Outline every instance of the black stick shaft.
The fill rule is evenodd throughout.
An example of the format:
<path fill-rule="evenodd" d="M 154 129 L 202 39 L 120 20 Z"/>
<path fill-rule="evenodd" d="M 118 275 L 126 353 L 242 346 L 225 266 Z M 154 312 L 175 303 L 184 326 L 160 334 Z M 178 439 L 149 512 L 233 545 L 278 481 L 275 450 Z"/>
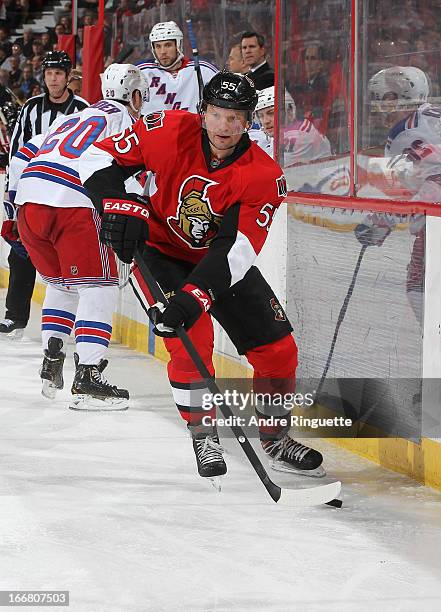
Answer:
<path fill-rule="evenodd" d="M 338 318 L 332 341 L 330 349 L 322 376 L 321 377 L 316 393 L 316 398 L 318 399 L 329 369 L 338 336 L 339 330 L 346 314 L 350 299 L 352 295 L 358 274 L 363 257 L 368 245 L 363 245 L 360 251 L 351 282 L 348 290 L 343 302 Z"/>
<path fill-rule="evenodd" d="M 192 21 L 189 17 L 186 21 L 188 33 L 192 50 L 192 54 L 196 73 L 198 82 L 199 94 L 199 99 L 201 102 L 203 95 L 203 89 L 204 85 L 200 66 L 198 48 L 196 38 L 193 30 Z"/>

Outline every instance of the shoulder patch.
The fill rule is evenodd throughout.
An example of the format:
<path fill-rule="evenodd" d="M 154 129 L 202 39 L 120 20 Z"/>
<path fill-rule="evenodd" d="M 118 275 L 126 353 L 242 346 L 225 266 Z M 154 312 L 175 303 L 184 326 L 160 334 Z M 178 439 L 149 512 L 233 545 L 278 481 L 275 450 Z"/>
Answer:
<path fill-rule="evenodd" d="M 147 130 L 150 130 L 158 128 L 163 127 L 163 122 L 165 117 L 165 113 L 162 109 L 162 111 L 157 111 L 144 116 L 143 121 L 145 125 Z"/>
<path fill-rule="evenodd" d="M 284 175 L 282 175 L 282 176 L 276 179 L 277 190 L 279 197 L 283 197 L 287 196 L 288 191 L 287 188 L 287 184 L 286 179 Z"/>

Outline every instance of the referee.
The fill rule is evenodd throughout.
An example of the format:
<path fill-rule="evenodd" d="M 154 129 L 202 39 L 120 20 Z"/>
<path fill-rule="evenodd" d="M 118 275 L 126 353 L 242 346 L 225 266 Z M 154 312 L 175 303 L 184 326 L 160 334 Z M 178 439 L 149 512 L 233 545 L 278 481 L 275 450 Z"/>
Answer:
<path fill-rule="evenodd" d="M 68 115 L 84 109 L 88 104 L 84 99 L 73 94 L 67 87 L 72 64 L 68 55 L 63 51 L 50 51 L 45 55 L 42 65 L 46 93 L 30 98 L 22 108 L 12 135 L 10 149 L 10 158 L 27 142 L 36 135 L 46 133 L 55 119 L 61 115 Z M 16 249 L 13 243 L 8 259 L 10 271 L 8 291 L 6 298 L 6 312 L 5 319 L 0 322 L 0 334 L 10 334 L 16 336 L 21 336 L 23 332 L 15 332 L 25 328 L 29 320 L 31 300 L 35 282 L 36 271 L 20 242 L 16 242 Z M 9 193 L 12 200 L 15 194 Z"/>

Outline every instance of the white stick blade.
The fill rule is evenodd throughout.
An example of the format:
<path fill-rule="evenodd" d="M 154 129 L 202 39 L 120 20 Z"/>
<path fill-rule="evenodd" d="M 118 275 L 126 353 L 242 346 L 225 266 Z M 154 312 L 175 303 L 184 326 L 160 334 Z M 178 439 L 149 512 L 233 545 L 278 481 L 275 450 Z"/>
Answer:
<path fill-rule="evenodd" d="M 324 504 L 338 497 L 341 490 L 341 481 L 336 481 L 336 482 L 314 487 L 302 489 L 291 489 L 283 488 L 281 496 L 277 504 L 286 507 L 304 507 Z"/>

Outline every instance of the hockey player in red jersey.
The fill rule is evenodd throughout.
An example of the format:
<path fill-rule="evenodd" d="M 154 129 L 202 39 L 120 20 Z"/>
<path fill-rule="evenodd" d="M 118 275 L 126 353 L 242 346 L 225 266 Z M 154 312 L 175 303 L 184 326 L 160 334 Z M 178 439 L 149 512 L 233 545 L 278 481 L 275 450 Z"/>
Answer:
<path fill-rule="evenodd" d="M 281 168 L 247 136 L 258 95 L 249 77 L 223 71 L 212 78 L 205 87 L 199 116 L 181 111 L 158 112 L 144 117 L 122 134 L 94 144 L 80 160 L 80 178 L 102 215 L 101 239 L 113 248 L 120 259 L 130 263 L 137 247 L 142 244 L 144 258 L 171 302 L 163 312 L 155 314 L 165 326 L 174 329 L 184 325 L 212 375 L 213 329 L 210 315 L 219 321 L 241 354 L 245 355 L 254 369 L 254 391 L 272 394 L 294 391 L 297 352 L 291 326 L 273 291 L 253 263 L 265 241 L 275 212 L 286 194 L 286 184 Z M 204 477 L 218 476 L 227 472 L 215 424 L 215 409 L 203 410 L 201 397 L 209 391 L 178 338 L 169 336 L 164 342 L 170 355 L 168 373 L 175 402 L 192 435 L 199 474 Z M 269 402 L 257 407 L 261 425 L 259 430 L 261 442 L 275 469 L 317 476 L 324 474 L 321 454 L 293 440 L 289 435 L 289 409 Z M 150 186 L 150 201 L 144 208 L 124 192 L 124 177 L 139 168 L 148 168 L 154 176 Z"/>
<path fill-rule="evenodd" d="M 42 334 L 44 358 L 40 373 L 43 384 L 43 396 L 54 398 L 57 390 L 63 388 L 63 367 L 67 337 L 74 331 L 76 344 L 76 371 L 72 387 L 71 409 L 119 410 L 128 408 L 128 391 L 109 384 L 102 375 L 108 361 L 104 357 L 109 344 L 112 330 L 112 318 L 118 294 L 118 274 L 114 253 L 98 240 L 100 219 L 80 181 L 78 173 L 78 159 L 91 144 L 132 125 L 137 117 L 148 89 L 140 70 L 129 64 L 113 64 L 107 68 L 102 77 L 103 99 L 85 110 L 57 120 L 46 135 L 33 137 L 12 159 L 10 173 L 10 189 L 16 190 L 15 204 L 19 206 L 18 221 L 20 236 L 41 276 L 48 283 L 42 311 Z"/>

